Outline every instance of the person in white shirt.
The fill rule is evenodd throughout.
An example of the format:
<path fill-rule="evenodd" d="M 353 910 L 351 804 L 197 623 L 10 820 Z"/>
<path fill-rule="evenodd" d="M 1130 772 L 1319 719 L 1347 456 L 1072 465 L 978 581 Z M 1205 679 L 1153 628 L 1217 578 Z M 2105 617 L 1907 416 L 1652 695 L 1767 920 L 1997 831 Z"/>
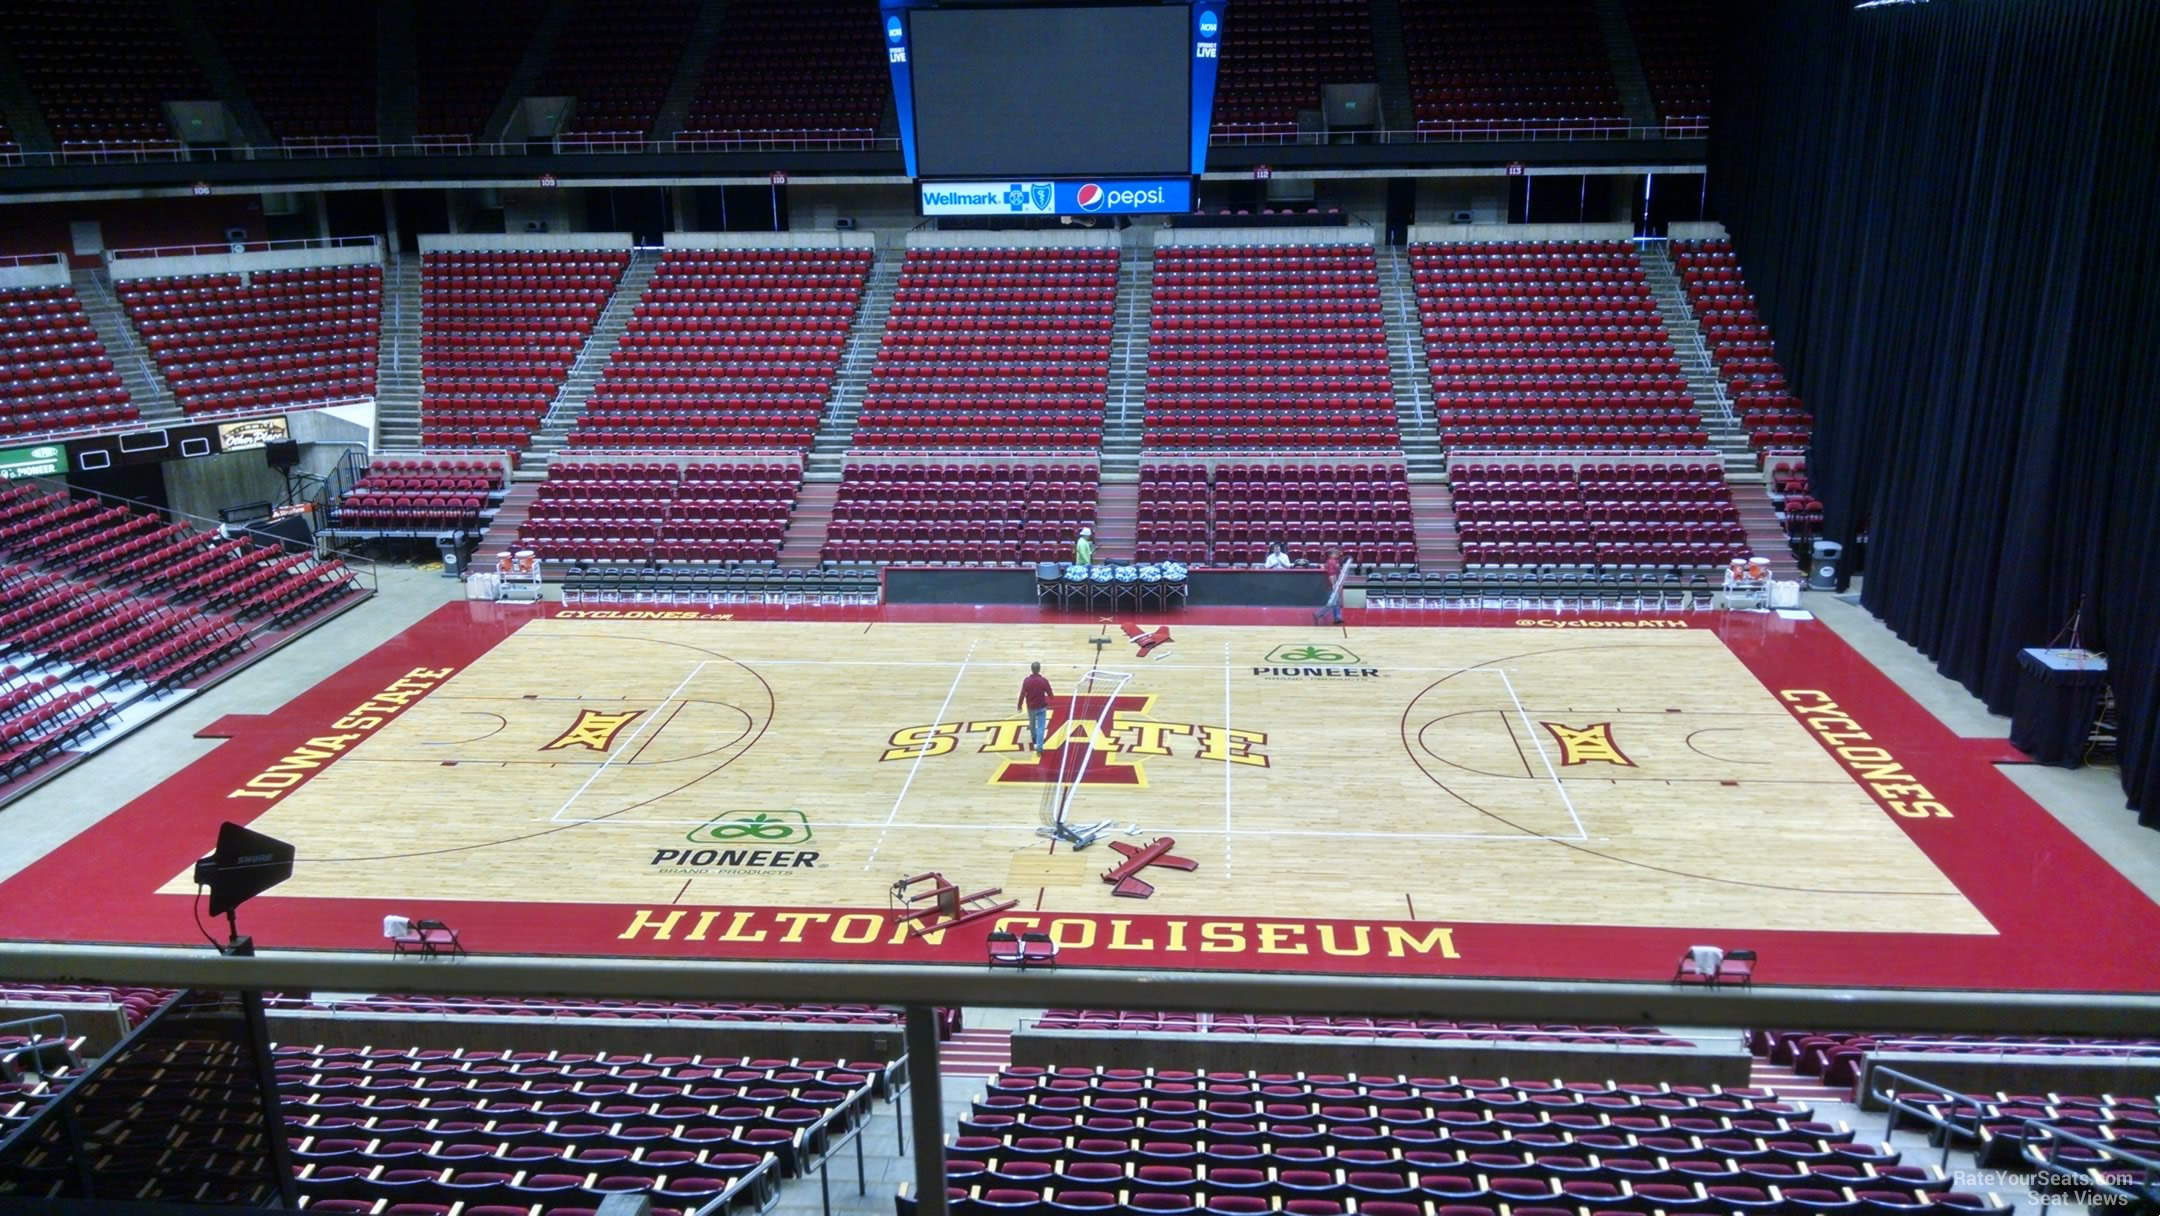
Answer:
<path fill-rule="evenodd" d="M 1269 551 L 1263 563 L 1263 569 L 1287 569 L 1293 567 L 1293 562 L 1280 541 L 1270 543 Z"/>

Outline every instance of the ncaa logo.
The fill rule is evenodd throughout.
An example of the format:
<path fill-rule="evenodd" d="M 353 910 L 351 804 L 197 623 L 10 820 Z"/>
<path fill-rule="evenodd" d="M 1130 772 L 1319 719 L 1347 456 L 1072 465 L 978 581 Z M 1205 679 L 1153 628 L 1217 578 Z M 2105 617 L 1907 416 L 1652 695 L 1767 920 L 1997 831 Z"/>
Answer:
<path fill-rule="evenodd" d="M 889 17 L 886 26 L 889 41 L 899 43 L 903 38 L 904 33 L 902 24 L 897 17 Z"/>
<path fill-rule="evenodd" d="M 1202 38 L 1211 39 L 1217 37 L 1219 26 L 1217 17 L 1214 12 L 1203 10 L 1199 18 L 1198 28 Z"/>
<path fill-rule="evenodd" d="M 1076 204 L 1083 212 L 1095 212 L 1101 210 L 1107 198 L 1107 193 L 1103 187 L 1095 183 L 1085 183 L 1076 191 Z"/>

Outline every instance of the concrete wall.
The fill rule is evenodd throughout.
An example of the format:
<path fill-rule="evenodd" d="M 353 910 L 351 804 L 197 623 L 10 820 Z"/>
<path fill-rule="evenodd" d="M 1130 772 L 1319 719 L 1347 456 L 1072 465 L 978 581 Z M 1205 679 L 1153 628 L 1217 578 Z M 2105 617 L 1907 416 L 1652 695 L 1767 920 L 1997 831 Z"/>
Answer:
<path fill-rule="evenodd" d="M 382 265 L 384 253 L 379 239 L 370 244 L 257 252 L 204 254 L 163 257 L 120 258 L 109 262 L 109 275 L 115 283 L 147 278 L 217 274 L 243 274 L 262 271 L 360 265 Z"/>
<path fill-rule="evenodd" d="M 53 260 L 28 264 L 0 266 L 0 288 L 17 288 L 63 286 L 70 283 L 70 270 L 64 255 L 53 255 Z"/>
<path fill-rule="evenodd" d="M 272 1040 L 283 1043 L 389 1046 L 434 1049 L 652 1053 L 676 1055 L 716 1055 L 891 1062 L 905 1055 L 902 1026 L 674 1022 L 620 1018 L 506 1018 L 462 1015 L 365 1013 L 275 1009 L 268 1014 Z"/>
<path fill-rule="evenodd" d="M 925 248 L 1118 248 L 1121 244 L 1117 232 L 1087 229 L 993 232 L 973 231 L 950 232 L 920 231 L 907 233 L 905 244 L 908 249 Z"/>
<path fill-rule="evenodd" d="M 437 252 L 561 252 L 603 250 L 627 250 L 633 247 L 632 236 L 626 232 L 568 233 L 515 233 L 498 234 L 471 233 L 453 234 L 421 234 L 417 239 L 422 254 Z"/>
<path fill-rule="evenodd" d="M 2117 1058 L 1914 1052 L 1875 1052 L 1863 1064 L 1855 1102 L 1864 1109 L 1885 1110 L 1885 1105 L 1869 1096 L 1878 1086 L 1871 1075 L 1876 1068 L 1885 1067 L 1953 1090 L 1975 1093 L 2009 1092 L 2016 1093 L 2052 1092 L 2069 1095 L 2134 1094 L 2150 1095 L 2160 1091 L 2160 1057 Z"/>
<path fill-rule="evenodd" d="M 868 232 L 811 231 L 791 231 L 776 233 L 675 232 L 663 234 L 664 248 L 703 250 L 726 249 L 804 249 L 875 248 L 877 237 Z"/>
<path fill-rule="evenodd" d="M 1667 234 L 1671 240 L 1718 240 L 1729 239 L 1729 235 L 1723 223 L 1712 221 L 1673 221 L 1667 225 Z"/>
<path fill-rule="evenodd" d="M 1602 1080 L 1736 1086 L 1748 1084 L 1751 1056 L 1739 1040 L 1689 1049 L 1463 1041 L 1429 1042 L 1388 1039 L 1217 1034 L 1123 1033 L 1039 1030 L 1024 1026 L 1011 1040 L 1014 1064 L 1313 1072 L 1563 1080 Z"/>
<path fill-rule="evenodd" d="M 1158 229 L 1154 235 L 1155 247 L 1178 246 L 1268 245 L 1299 244 L 1371 246 L 1375 244 L 1375 229 L 1370 226 L 1354 225 L 1339 227 L 1285 228 L 1220 228 Z"/>
<path fill-rule="evenodd" d="M 843 186 L 793 182 L 785 188 L 789 228 L 800 233 L 830 232 L 841 217 L 852 220 L 857 230 L 875 233 L 881 245 L 899 245 L 907 233 L 925 222 L 919 213 L 916 189 L 911 185 L 857 185 Z M 700 216 L 704 222 L 717 222 L 720 216 Z"/>
<path fill-rule="evenodd" d="M 1412 226 L 1410 236 L 1412 242 L 1464 243 L 1488 243 L 1530 241 L 1630 241 L 1634 235 L 1632 226 L 1625 223 L 1597 224 L 1436 224 L 1420 223 Z"/>
<path fill-rule="evenodd" d="M 285 494 L 284 476 L 269 468 L 262 450 L 212 454 L 214 455 L 165 462 L 162 467 L 168 502 L 174 510 L 216 521 L 220 509 L 265 500 L 275 503 Z"/>

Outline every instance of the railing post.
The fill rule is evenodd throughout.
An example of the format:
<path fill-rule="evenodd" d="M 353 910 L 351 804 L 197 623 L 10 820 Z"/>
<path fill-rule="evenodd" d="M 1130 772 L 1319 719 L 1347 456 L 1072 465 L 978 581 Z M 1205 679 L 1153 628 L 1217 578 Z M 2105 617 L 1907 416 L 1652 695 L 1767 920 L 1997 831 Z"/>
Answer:
<path fill-rule="evenodd" d="M 916 1195 L 918 1216 L 947 1216 L 944 1150 L 941 1128 L 943 1113 L 940 1071 L 940 1049 L 936 1009 L 930 1005 L 912 1004 L 905 1007 L 905 1036 L 910 1076 L 910 1112 L 915 1124 L 917 1142 L 914 1157 Z"/>

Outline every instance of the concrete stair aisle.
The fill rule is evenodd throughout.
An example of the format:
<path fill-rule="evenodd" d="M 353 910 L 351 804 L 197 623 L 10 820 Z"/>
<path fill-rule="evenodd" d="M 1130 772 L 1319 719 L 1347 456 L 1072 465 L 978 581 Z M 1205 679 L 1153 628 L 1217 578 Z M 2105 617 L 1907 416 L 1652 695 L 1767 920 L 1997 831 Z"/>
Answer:
<path fill-rule="evenodd" d="M 1632 125 L 1640 127 L 1656 127 L 1660 125 L 1622 0 L 1596 0 L 1597 16 L 1624 114 Z"/>
<path fill-rule="evenodd" d="M 1754 470 L 1755 459 L 1744 428 L 1739 424 L 1710 355 L 1698 322 L 1663 242 L 1646 242 L 1639 253 L 1664 329 L 1677 355 L 1694 404 L 1712 444 L 1720 452 L 1728 475 Z"/>
<path fill-rule="evenodd" d="M 529 517 L 540 490 L 540 479 L 519 476 L 510 483 L 501 504 L 490 521 L 475 551 L 473 560 L 476 566 L 491 567 L 494 555 L 514 546 L 519 530 Z"/>
<path fill-rule="evenodd" d="M 1377 251 L 1391 384 L 1406 461 L 1411 473 L 1445 473 L 1445 464 L 1438 437 L 1433 392 L 1413 274 L 1406 250 L 1384 247 Z"/>
<path fill-rule="evenodd" d="M 1775 505 L 1770 498 L 1767 478 L 1751 470 L 1741 474 L 1727 473 L 1727 481 L 1749 543 L 1751 554 L 1769 559 L 1773 576 L 1781 580 L 1805 578 L 1798 560 L 1792 554 L 1790 542 Z"/>
<path fill-rule="evenodd" d="M 1451 495 L 1443 475 L 1413 473 L 1410 477 L 1410 500 L 1419 569 L 1431 571 L 1456 571 L 1463 568 Z"/>
<path fill-rule="evenodd" d="M 144 344 L 103 277 L 102 270 L 79 268 L 71 270 L 71 285 L 143 421 L 152 425 L 182 422 L 184 413 L 160 376 Z"/>
<path fill-rule="evenodd" d="M 226 57 L 222 46 L 210 31 L 195 0 L 166 0 L 166 9 L 176 30 L 194 58 L 217 99 L 224 103 L 238 132 L 232 143 L 258 147 L 277 147 L 278 142 L 247 93 L 244 85 Z"/>
<path fill-rule="evenodd" d="M 547 9 L 532 25 L 526 48 L 501 97 L 481 130 L 485 141 L 500 141 L 509 126 L 520 101 L 533 93 L 573 10 L 575 0 L 552 0 Z M 506 31 L 506 35 L 514 35 L 515 31 Z"/>
<path fill-rule="evenodd" d="M 20 73 L 18 64 L 5 46 L 0 44 L 0 116 L 4 116 L 13 138 L 25 152 L 51 152 L 56 150 L 56 145 L 38 102 Z"/>
<path fill-rule="evenodd" d="M 664 251 L 656 248 L 635 249 L 629 264 L 557 394 L 524 456 L 525 465 L 541 468 L 566 445 L 569 432 L 575 426 L 621 340 L 625 329 L 653 276 Z"/>
<path fill-rule="evenodd" d="M 1414 132 L 1416 124 L 1414 104 L 1410 89 L 1401 28 L 1399 0 L 1370 0 L 1369 10 L 1376 68 L 1382 108 L 1380 126 L 1383 131 Z M 1414 3 L 1422 3 L 1428 0 L 1410 0 Z"/>
<path fill-rule="evenodd" d="M 1751 1063 L 1749 1085 L 1769 1089 L 1782 1099 L 1812 1105 L 1827 1101 L 1849 1102 L 1852 1096 L 1848 1090 L 1823 1084 L 1819 1077 L 1803 1076 L 1788 1066 L 1774 1064 L 1756 1057 Z"/>
<path fill-rule="evenodd" d="M 955 1032 L 950 1039 L 939 1046 L 940 1076 L 990 1077 L 1011 1064 L 1011 1031 L 1007 1029 L 964 1029 Z"/>
<path fill-rule="evenodd" d="M 651 135 L 655 140 L 669 140 L 678 136 L 688 118 L 688 112 L 697 95 L 713 50 L 717 44 L 729 5 L 727 0 L 702 0 L 698 15 L 686 40 L 673 79 L 659 109 Z"/>
<path fill-rule="evenodd" d="M 1151 248 L 1131 246 L 1121 252 L 1115 315 L 1113 327 L 1101 457 L 1104 474 L 1137 475 L 1142 452 L 1152 309 L 1153 257 Z"/>
<path fill-rule="evenodd" d="M 853 320 L 831 393 L 805 468 L 837 477 L 848 449 L 891 310 L 901 270 L 903 250 L 882 248 L 876 254 L 862 301 Z"/>
<path fill-rule="evenodd" d="M 384 298 L 382 304 L 382 336 L 378 346 L 376 403 L 378 448 L 409 449 L 421 447 L 422 333 L 421 256 L 393 254 L 385 269 Z"/>
<path fill-rule="evenodd" d="M 1100 484 L 1095 536 L 1098 561 L 1134 560 L 1137 540 L 1138 488 L 1137 474 L 1106 474 Z"/>
<path fill-rule="evenodd" d="M 409 143 L 417 133 L 418 76 L 415 13 L 416 0 L 380 0 L 377 9 L 377 135 L 383 143 Z"/>
<path fill-rule="evenodd" d="M 784 533 L 778 559 L 780 568 L 814 568 L 820 564 L 823 545 L 828 535 L 839 491 L 838 475 L 810 475 L 801 488 Z"/>

